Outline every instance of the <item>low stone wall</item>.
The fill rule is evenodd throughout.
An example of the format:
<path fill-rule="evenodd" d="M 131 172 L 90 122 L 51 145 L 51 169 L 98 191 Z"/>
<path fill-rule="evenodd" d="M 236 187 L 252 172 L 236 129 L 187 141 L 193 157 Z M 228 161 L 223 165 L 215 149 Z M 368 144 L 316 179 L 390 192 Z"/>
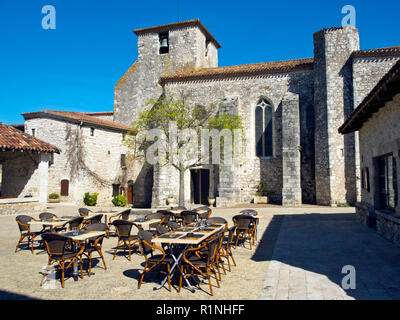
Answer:
<path fill-rule="evenodd" d="M 21 215 L 23 214 L 28 215 L 42 211 L 45 211 L 46 205 L 39 202 L 39 199 L 33 198 L 25 198 L 21 199 L 0 199 L 0 215 Z"/>
<path fill-rule="evenodd" d="M 379 235 L 392 242 L 396 245 L 400 247 L 400 216 L 396 216 L 387 212 L 380 211 L 376 210 L 376 228 Z"/>
<path fill-rule="evenodd" d="M 355 203 L 356 213 L 356 220 L 361 223 L 368 227 L 375 228 L 376 224 L 376 219 L 375 215 L 374 210 L 370 209 L 369 208 L 366 204 L 360 203 Z"/>

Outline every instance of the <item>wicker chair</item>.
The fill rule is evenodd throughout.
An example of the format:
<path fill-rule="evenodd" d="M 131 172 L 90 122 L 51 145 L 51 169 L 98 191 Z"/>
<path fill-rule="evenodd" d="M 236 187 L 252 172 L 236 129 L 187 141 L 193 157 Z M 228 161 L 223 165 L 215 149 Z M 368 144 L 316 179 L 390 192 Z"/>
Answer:
<path fill-rule="evenodd" d="M 256 220 L 254 217 L 247 215 L 239 214 L 241 215 L 237 215 L 232 218 L 235 226 L 237 227 L 236 232 L 236 239 L 235 248 L 236 248 L 239 240 L 244 240 L 243 245 L 244 247 L 245 240 L 249 240 L 250 245 L 250 249 L 252 249 L 252 243 L 254 244 L 255 231 L 256 225 Z"/>
<path fill-rule="evenodd" d="M 99 236 L 94 238 L 88 239 L 90 240 L 86 243 L 85 248 L 83 252 L 83 255 L 87 257 L 88 261 L 89 268 L 88 272 L 90 278 L 91 275 L 91 264 L 92 254 L 96 252 L 97 252 L 102 260 L 104 267 L 105 270 L 107 270 L 106 264 L 102 253 L 102 246 L 105 235 L 101 235 Z M 101 223 L 97 223 L 95 224 L 91 224 L 85 227 L 86 232 L 87 231 L 102 231 L 107 232 L 108 228 L 107 224 Z"/>
<path fill-rule="evenodd" d="M 224 224 L 226 229 L 228 227 L 228 223 L 227 220 L 221 217 L 212 217 L 208 219 L 207 218 L 206 223 L 213 223 Z"/>
<path fill-rule="evenodd" d="M 49 212 L 43 212 L 39 214 L 39 219 L 42 220 L 50 220 L 54 218 L 57 218 L 57 215 L 54 214 Z"/>
<path fill-rule="evenodd" d="M 171 293 L 171 278 L 169 274 L 172 265 L 174 261 L 172 257 L 166 254 L 163 248 L 157 246 L 151 243 L 153 235 L 150 231 L 141 230 L 138 234 L 142 253 L 145 258 L 145 266 L 143 272 L 141 276 L 138 285 L 139 290 L 140 288 L 145 274 L 154 271 L 155 267 L 159 265 L 167 267 L 167 271 L 159 271 L 162 273 L 168 273 L 168 280 L 169 290 Z M 154 255 L 155 250 L 160 251 L 160 254 Z"/>
<path fill-rule="evenodd" d="M 179 282 L 179 287 L 178 291 L 179 293 L 182 286 L 183 273 L 189 278 L 197 276 L 201 276 L 208 280 L 209 284 L 210 291 L 211 297 L 213 293 L 211 280 L 212 273 L 215 273 L 215 277 L 218 287 L 220 287 L 219 281 L 215 271 L 217 254 L 218 238 L 214 237 L 212 239 L 202 243 L 199 247 L 191 248 L 184 251 L 183 256 L 183 262 L 181 265 L 181 274 Z M 205 255 L 203 250 L 203 248 L 207 249 Z"/>
<path fill-rule="evenodd" d="M 157 213 L 159 213 L 163 215 L 164 216 L 163 223 L 164 224 L 166 224 L 171 221 L 174 221 L 174 216 L 172 212 L 168 210 L 157 210 Z"/>
<path fill-rule="evenodd" d="M 82 228 L 83 228 L 89 225 L 93 224 L 97 224 L 101 223 L 101 219 L 103 218 L 103 214 L 98 214 L 84 220 L 82 224 Z"/>
<path fill-rule="evenodd" d="M 54 214 L 49 212 L 43 212 L 39 214 L 39 219 L 42 220 L 51 220 L 58 217 Z M 53 229 L 49 226 L 43 225 L 43 227 L 41 231 L 42 233 L 47 232 L 51 232 L 52 230 Z M 61 231 L 58 227 L 56 231 L 56 232 Z"/>
<path fill-rule="evenodd" d="M 156 227 L 156 231 L 158 236 L 166 233 L 170 232 L 170 230 L 167 226 L 161 225 L 157 225 Z"/>
<path fill-rule="evenodd" d="M 171 230 L 169 231 L 175 231 L 180 227 L 179 223 L 173 221 L 169 221 L 166 226 Z"/>
<path fill-rule="evenodd" d="M 79 251 L 75 252 L 67 249 L 68 245 L 71 240 L 68 238 L 62 235 L 54 233 L 45 233 L 41 235 L 45 244 L 49 259 L 48 264 L 49 265 L 56 263 L 59 265 L 56 269 L 60 269 L 62 271 L 61 280 L 61 284 L 64 289 L 64 274 L 65 270 L 73 266 L 73 264 L 78 258 L 80 261 L 80 277 L 83 278 L 82 265 L 82 254 L 84 250 L 84 245 L 82 244 Z M 40 286 L 42 286 L 44 278 L 46 277 L 47 273 L 45 272 L 41 281 Z"/>
<path fill-rule="evenodd" d="M 199 215 L 199 219 L 201 220 L 205 220 L 209 219 L 212 213 L 212 209 L 206 206 L 202 206 L 202 207 L 195 208 L 193 211 L 197 212 Z"/>
<path fill-rule="evenodd" d="M 131 262 L 131 249 L 135 247 L 135 245 L 138 241 L 138 235 L 131 235 L 131 231 L 133 226 L 135 225 L 133 222 L 125 220 L 116 220 L 112 223 L 115 227 L 118 238 L 117 246 L 116 247 L 114 253 L 113 259 L 114 261 L 117 251 L 122 249 L 125 251 L 127 248 L 129 252 L 129 259 Z"/>
<path fill-rule="evenodd" d="M 77 229 L 77 230 L 81 229 L 83 221 L 84 221 L 84 217 L 77 217 L 73 219 L 69 221 L 68 221 L 62 225 L 59 229 L 65 229 L 68 225 L 68 230 L 72 230 Z"/>
<path fill-rule="evenodd" d="M 26 215 L 20 215 L 16 217 L 16 221 L 18 225 L 20 233 L 20 237 L 15 250 L 15 254 L 17 252 L 20 245 L 26 237 L 27 239 L 28 248 L 30 243 L 31 245 L 31 251 L 33 255 L 34 250 L 34 246 L 33 244 L 35 240 L 36 237 L 42 234 L 42 232 L 31 232 L 29 222 L 33 220 L 35 220 L 31 217 Z"/>
<path fill-rule="evenodd" d="M 231 271 L 231 267 L 230 260 L 231 259 L 234 265 L 235 266 L 236 266 L 236 262 L 235 262 L 231 248 L 231 244 L 233 243 L 233 238 L 235 234 L 237 226 L 233 226 L 233 227 L 227 229 L 228 233 L 227 240 L 223 242 L 222 247 L 220 252 L 221 256 L 222 257 L 226 259 L 228 264 L 228 270 Z"/>
<path fill-rule="evenodd" d="M 94 212 L 86 208 L 79 208 L 78 211 L 79 212 L 80 216 L 84 217 L 88 217 L 90 213 Z"/>
<path fill-rule="evenodd" d="M 186 210 L 181 212 L 181 216 L 183 220 L 182 221 L 183 225 L 187 226 L 188 225 L 196 223 L 199 219 L 199 215 L 197 212 L 193 211 Z"/>

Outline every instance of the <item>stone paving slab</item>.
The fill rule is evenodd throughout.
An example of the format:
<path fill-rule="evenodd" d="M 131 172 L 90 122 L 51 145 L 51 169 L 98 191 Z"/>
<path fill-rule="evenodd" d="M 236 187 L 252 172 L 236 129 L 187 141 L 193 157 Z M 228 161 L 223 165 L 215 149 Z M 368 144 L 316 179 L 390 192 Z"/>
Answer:
<path fill-rule="evenodd" d="M 400 249 L 378 235 L 375 230 L 366 227 L 356 222 L 353 214 L 313 214 L 285 214 L 260 296 L 262 300 L 286 299 L 305 300 L 347 300 L 382 299 L 387 300 L 400 298 Z M 346 265 L 354 266 L 356 273 L 356 289 L 342 289 L 342 280 L 348 273 L 342 274 L 342 268 Z"/>

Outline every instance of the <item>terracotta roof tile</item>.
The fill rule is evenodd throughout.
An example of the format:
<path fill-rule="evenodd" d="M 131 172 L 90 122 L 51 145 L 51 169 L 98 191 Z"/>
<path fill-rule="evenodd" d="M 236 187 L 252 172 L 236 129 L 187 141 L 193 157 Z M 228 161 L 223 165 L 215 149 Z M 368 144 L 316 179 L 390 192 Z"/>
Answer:
<path fill-rule="evenodd" d="M 82 122 L 86 124 L 98 126 L 124 132 L 132 130 L 132 128 L 128 126 L 112 121 L 102 119 L 85 113 L 77 112 L 60 111 L 48 110 L 43 111 L 28 113 L 23 113 L 24 119 L 30 119 L 40 117 L 49 117 L 59 119 L 72 121 L 77 123 Z"/>
<path fill-rule="evenodd" d="M 189 81 L 198 80 L 206 80 L 224 78 L 244 76 L 253 76 L 267 74 L 284 73 L 305 70 L 313 70 L 313 66 L 314 58 L 309 58 L 307 59 L 298 59 L 282 61 L 271 62 L 251 64 L 233 66 L 210 68 L 205 68 L 201 69 L 177 72 L 160 78 L 159 84 L 163 85 L 169 82 Z"/>
<path fill-rule="evenodd" d="M 400 56 L 400 46 L 395 46 L 393 47 L 381 48 L 365 50 L 360 50 L 353 52 L 352 56 L 353 58 L 372 57 L 379 57 L 396 56 Z"/>
<path fill-rule="evenodd" d="M 48 143 L 44 142 L 13 127 L 0 122 L 0 150 L 15 150 L 32 151 L 43 152 L 56 153 L 60 153 L 59 149 Z"/>

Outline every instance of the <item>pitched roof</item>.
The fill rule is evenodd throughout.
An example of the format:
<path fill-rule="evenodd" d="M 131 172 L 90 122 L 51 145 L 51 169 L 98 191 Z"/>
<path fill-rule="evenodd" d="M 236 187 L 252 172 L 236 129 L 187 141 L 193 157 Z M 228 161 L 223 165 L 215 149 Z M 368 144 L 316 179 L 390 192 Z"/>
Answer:
<path fill-rule="evenodd" d="M 23 113 L 22 115 L 25 119 L 29 119 L 41 117 L 47 117 L 80 123 L 81 122 L 85 124 L 97 126 L 110 129 L 124 132 L 132 130 L 132 128 L 128 126 L 112 121 L 102 119 L 85 113 L 77 112 L 62 111 L 48 110 L 43 111 L 27 113 Z"/>
<path fill-rule="evenodd" d="M 60 153 L 59 149 L 48 143 L 42 141 L 13 127 L 0 122 L 0 150 L 7 150 L 32 151 L 54 153 Z"/>
<path fill-rule="evenodd" d="M 378 48 L 374 49 L 362 50 L 355 51 L 351 54 L 353 58 L 374 57 L 385 57 L 396 56 L 400 56 L 400 46 L 393 46 L 395 47 Z"/>
<path fill-rule="evenodd" d="M 108 111 L 104 112 L 95 112 L 85 113 L 86 115 L 95 116 L 112 116 L 114 115 L 114 111 Z"/>
<path fill-rule="evenodd" d="M 384 107 L 386 102 L 390 101 L 396 94 L 400 93 L 400 59 L 379 82 L 365 98 L 361 103 L 350 115 L 338 130 L 342 134 L 350 133 L 359 130 L 362 126 L 374 113 L 379 111 L 380 108 Z"/>
<path fill-rule="evenodd" d="M 271 62 L 250 64 L 231 66 L 211 68 L 206 68 L 195 70 L 183 71 L 174 73 L 160 78 L 160 85 L 170 82 L 216 79 L 245 76 L 252 76 L 268 74 L 284 73 L 305 70 L 313 70 L 313 66 L 314 58 L 309 58 L 307 59 L 298 59 L 282 61 Z"/>
<path fill-rule="evenodd" d="M 193 20 L 179 22 L 152 27 L 133 30 L 133 31 L 136 35 L 140 35 L 150 33 L 157 33 L 170 30 L 192 27 L 196 26 L 197 27 L 205 34 L 207 39 L 211 41 L 216 45 L 217 49 L 221 47 L 220 43 L 216 40 L 213 36 L 205 27 L 200 21 L 199 19 L 195 19 Z"/>

